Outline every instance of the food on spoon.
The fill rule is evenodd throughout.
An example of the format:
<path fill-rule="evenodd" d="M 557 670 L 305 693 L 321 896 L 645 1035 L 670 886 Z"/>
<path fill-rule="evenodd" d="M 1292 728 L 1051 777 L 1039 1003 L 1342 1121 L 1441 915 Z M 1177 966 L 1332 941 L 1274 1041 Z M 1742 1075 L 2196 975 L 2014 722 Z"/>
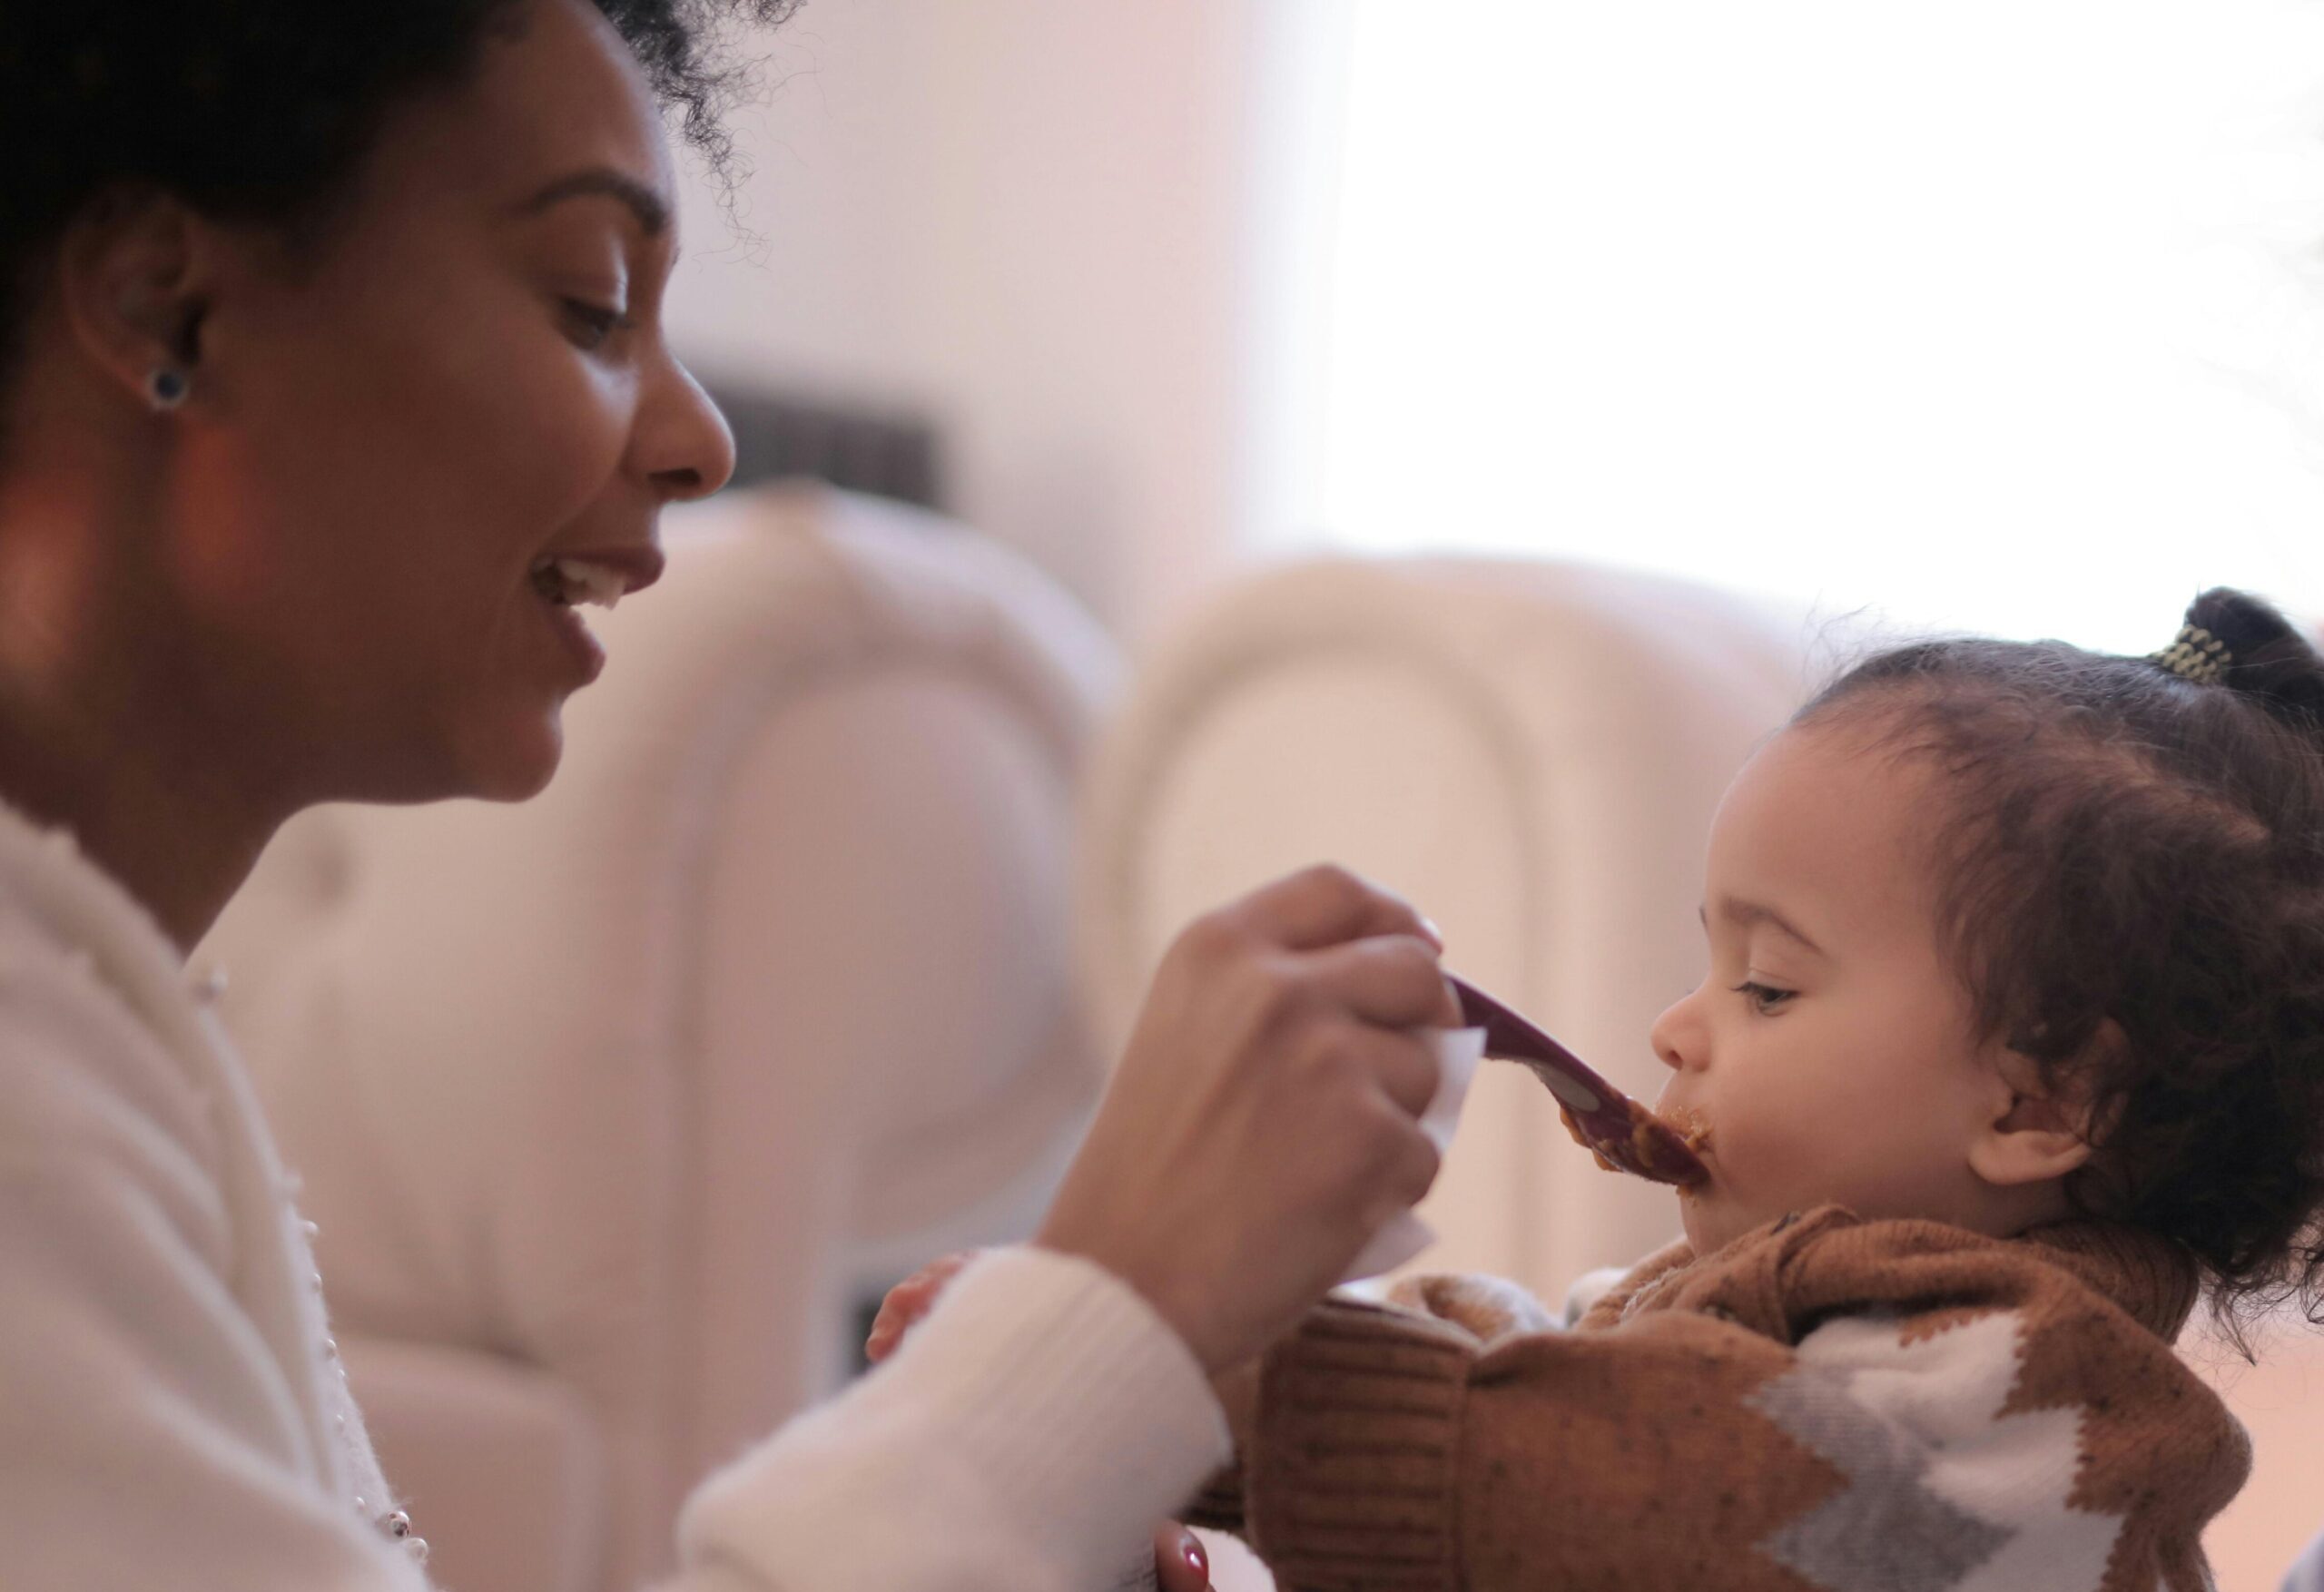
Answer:
<path fill-rule="evenodd" d="M 1675 1130 L 1612 1086 L 1558 1041 L 1505 1006 L 1453 975 L 1447 978 L 1460 997 L 1465 1022 L 1484 1031 L 1484 1055 L 1521 1064 L 1556 1097 L 1570 1133 L 1594 1154 L 1600 1166 L 1682 1186 L 1707 1179 L 1709 1171 Z"/>
<path fill-rule="evenodd" d="M 1668 1133 L 1690 1155 L 1698 1155 L 1709 1145 L 1710 1127 L 1696 1112 L 1667 1119 L 1626 1096 L 1618 1102 L 1630 1128 L 1628 1141 L 1630 1151 L 1640 1165 L 1656 1171 L 1677 1171 L 1658 1160 Z M 1576 1144 L 1590 1151 L 1600 1169 L 1620 1173 L 1626 1170 L 1609 1157 L 1595 1140 L 1583 1130 L 1571 1110 L 1561 1103 L 1559 1117 Z"/>
<path fill-rule="evenodd" d="M 1607 1157 L 1593 1141 L 1585 1134 L 1570 1108 L 1561 1103 L 1558 1107 L 1560 1118 L 1569 1134 L 1575 1143 L 1589 1151 L 1600 1170 L 1620 1173 L 1624 1169 Z"/>

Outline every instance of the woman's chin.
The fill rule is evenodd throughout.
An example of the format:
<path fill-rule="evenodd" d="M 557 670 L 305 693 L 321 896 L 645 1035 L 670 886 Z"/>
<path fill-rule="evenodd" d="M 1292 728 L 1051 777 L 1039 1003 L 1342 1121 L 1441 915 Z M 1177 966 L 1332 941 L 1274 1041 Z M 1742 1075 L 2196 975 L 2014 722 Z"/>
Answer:
<path fill-rule="evenodd" d="M 496 771 L 497 776 L 491 788 L 479 793 L 486 800 L 503 801 L 524 801 L 540 794 L 551 781 L 562 761 L 562 738 L 553 719 L 547 734 L 528 756 L 505 758 Z"/>
<path fill-rule="evenodd" d="M 561 704 L 553 704 L 544 712 L 535 712 L 519 721 L 482 727 L 465 741 L 458 759 L 459 795 L 492 801 L 517 803 L 537 795 L 549 784 L 562 760 Z"/>

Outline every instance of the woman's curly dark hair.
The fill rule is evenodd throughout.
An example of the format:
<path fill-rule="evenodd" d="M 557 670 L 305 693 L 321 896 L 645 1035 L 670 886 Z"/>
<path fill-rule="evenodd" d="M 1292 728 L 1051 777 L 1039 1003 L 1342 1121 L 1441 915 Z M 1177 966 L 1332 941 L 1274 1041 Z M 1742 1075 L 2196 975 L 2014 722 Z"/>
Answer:
<path fill-rule="evenodd" d="M 2192 680 L 2155 660 L 2099 654 L 2062 644 L 1942 639 L 1898 647 L 1858 664 L 1817 693 L 1794 722 L 1840 722 L 1935 771 L 1942 793 L 1925 832 L 1938 882 L 1942 937 L 1971 994 L 1980 1032 L 2029 1058 L 2050 1086 L 2084 1093 L 2096 1125 L 2092 1160 L 2067 1184 L 2080 1209 L 2179 1240 L 2208 1274 L 2214 1320 L 2248 1353 L 2248 1326 L 2269 1309 L 2295 1298 L 2313 1322 L 2324 1321 L 2324 659 L 2279 613 L 2254 596 L 2218 588 L 2195 601 L 2185 622 L 2203 634 L 2182 656 L 2228 655 L 2217 681 Z"/>
<path fill-rule="evenodd" d="M 43 0 L 0 13 L 0 389 L 17 358 L 31 270 L 68 221 L 101 192 L 120 184 L 152 184 L 219 218 L 299 224 L 322 216 L 349 186 L 387 110 L 405 97 L 460 81 L 495 32 L 520 19 L 525 0 L 389 0 L 318 6 L 310 0 Z M 779 22 L 797 0 L 596 0 L 598 8 L 630 44 L 659 99 L 679 114 L 685 137 L 721 170 L 733 153 L 720 114 L 743 80 L 744 67 L 719 61 L 719 31 L 729 24 Z"/>

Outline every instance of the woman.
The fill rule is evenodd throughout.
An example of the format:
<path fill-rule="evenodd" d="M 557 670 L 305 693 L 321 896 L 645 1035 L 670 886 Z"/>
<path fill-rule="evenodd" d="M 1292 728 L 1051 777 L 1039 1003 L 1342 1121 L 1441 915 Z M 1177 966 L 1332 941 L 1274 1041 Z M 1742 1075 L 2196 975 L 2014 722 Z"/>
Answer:
<path fill-rule="evenodd" d="M 700 64 L 701 0 L 422 0 L 320 9 L 295 0 L 77 0 L 0 13 L 0 1584 L 34 1588 L 417 1589 L 423 1573 L 330 1356 L 310 1254 L 268 1136 L 226 1038 L 183 983 L 182 962 L 287 815 L 321 800 L 524 799 L 557 764 L 560 703 L 605 662 L 568 607 L 573 584 L 650 585 L 660 507 L 716 490 L 732 467 L 724 423 L 664 344 L 657 311 L 675 246 L 659 101 L 714 152 L 717 77 Z M 892 1365 L 712 1479 L 680 1523 L 681 1591 L 1090 1587 L 1223 1456 L 1225 1433 L 1206 1381 L 1284 1329 L 1436 1168 L 1414 1120 L 1435 1080 L 1413 1027 L 1452 1019 L 1433 932 L 1403 904 L 1323 870 L 1287 880 L 1200 922 L 1171 950 L 1098 1117 L 1035 1243 L 981 1263 Z"/>

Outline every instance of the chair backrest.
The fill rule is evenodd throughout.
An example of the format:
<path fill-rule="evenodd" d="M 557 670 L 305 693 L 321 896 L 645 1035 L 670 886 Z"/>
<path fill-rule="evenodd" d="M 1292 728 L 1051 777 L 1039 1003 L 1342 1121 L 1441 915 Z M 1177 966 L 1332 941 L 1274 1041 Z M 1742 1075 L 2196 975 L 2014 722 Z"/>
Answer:
<path fill-rule="evenodd" d="M 1087 978 L 1117 1036 L 1168 938 L 1194 914 L 1260 880 L 1315 860 L 1336 860 L 1409 894 L 1448 934 L 1448 965 L 1535 1016 L 1620 1085 L 1652 1095 L 1660 1078 L 1645 1037 L 1655 1014 L 1699 978 L 1702 841 L 1716 801 L 1756 738 L 1780 724 L 1802 693 L 1802 619 L 1704 587 L 1578 566 L 1472 560 L 1303 563 L 1247 581 L 1219 596 L 1153 652 L 1095 764 L 1080 889 Z M 1667 1194 L 1600 1173 L 1565 1140 L 1547 1094 L 1514 1067 L 1481 1075 L 1446 1170 L 1423 1212 L 1443 1238 L 1423 1264 L 1510 1274 L 1555 1297 L 1584 1269 L 1632 1258 L 1675 1232 Z"/>
<path fill-rule="evenodd" d="M 670 516 L 670 573 L 654 592 L 594 620 L 613 659 L 603 681 L 567 703 L 566 764 L 547 793 L 528 804 L 318 809 L 287 827 L 202 954 L 227 966 L 226 1018 L 245 1047 L 291 1165 L 302 1172 L 337 1320 L 377 1339 L 483 1349 L 576 1386 L 603 1433 L 610 1490 L 604 1585 L 633 1587 L 662 1566 L 674 1507 L 694 1479 L 844 1376 L 854 1295 L 941 1246 L 1016 1236 L 1035 1214 L 1103 1076 L 1072 997 L 1068 921 L 1072 800 L 1085 743 L 1117 678 L 1112 647 L 1076 606 L 1015 557 L 937 516 L 810 486 L 734 495 Z"/>

